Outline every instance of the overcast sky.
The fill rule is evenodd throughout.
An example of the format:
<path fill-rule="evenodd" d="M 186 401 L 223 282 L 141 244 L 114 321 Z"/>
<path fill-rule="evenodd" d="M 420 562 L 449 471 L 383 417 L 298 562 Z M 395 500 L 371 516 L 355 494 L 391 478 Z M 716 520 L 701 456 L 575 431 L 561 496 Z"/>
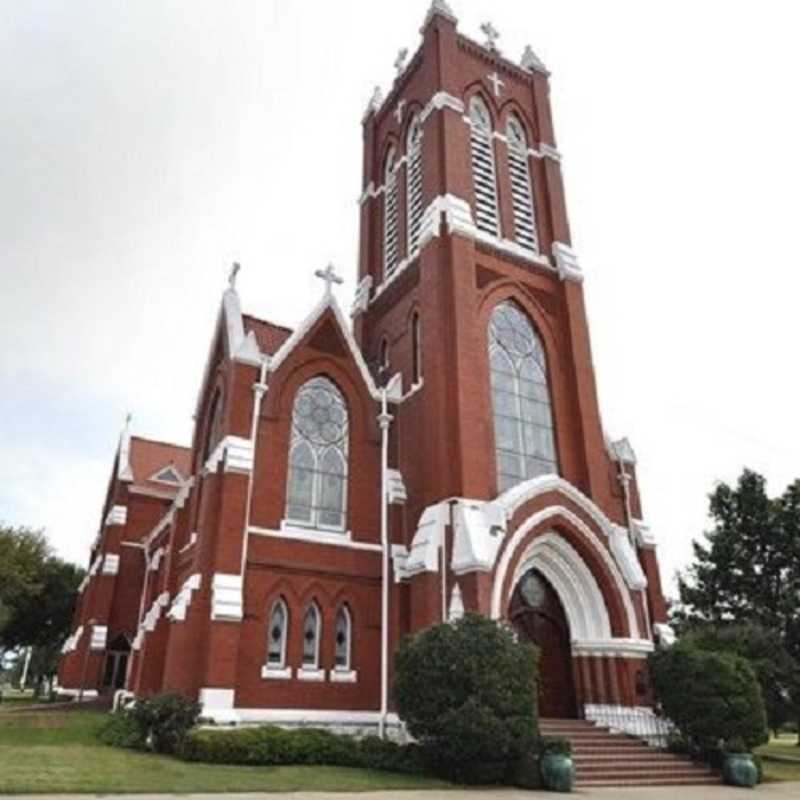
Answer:
<path fill-rule="evenodd" d="M 188 444 L 193 408 L 229 263 L 243 262 L 239 283 L 244 310 L 292 327 L 304 317 L 322 290 L 312 273 L 332 259 L 347 282 L 336 292 L 348 307 L 355 286 L 362 113 L 376 82 L 388 89 L 398 48 L 416 48 L 428 0 L 339 2 L 258 0 L 0 0 L 0 520 L 45 528 L 61 556 L 85 564 L 94 535 L 119 431 L 129 409 L 135 433 Z M 463 33 L 479 38 L 479 25 L 490 18 L 501 33 L 500 49 L 517 59 L 529 41 L 551 70 L 556 129 L 563 164 L 574 243 L 583 265 L 601 407 L 608 434 L 629 436 L 637 453 L 646 519 L 658 536 L 665 581 L 690 558 L 690 541 L 705 529 L 706 496 L 717 480 L 733 481 L 745 465 L 765 473 L 774 493 L 800 475 L 797 353 L 800 267 L 797 250 L 800 133 L 796 4 L 778 0 L 647 0 L 451 0 Z"/>

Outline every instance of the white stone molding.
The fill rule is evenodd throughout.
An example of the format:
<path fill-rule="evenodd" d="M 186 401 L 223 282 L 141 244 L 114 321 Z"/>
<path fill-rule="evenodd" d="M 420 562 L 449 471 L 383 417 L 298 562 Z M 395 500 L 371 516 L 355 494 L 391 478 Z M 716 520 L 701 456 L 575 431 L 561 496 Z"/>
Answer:
<path fill-rule="evenodd" d="M 428 507 L 423 511 L 415 534 L 412 541 L 410 550 L 403 569 L 403 577 L 408 577 L 426 572 L 439 572 L 439 555 L 444 539 L 445 526 L 449 523 L 450 518 L 449 503 L 443 502 Z"/>
<path fill-rule="evenodd" d="M 676 643 L 677 637 L 675 632 L 670 625 L 663 623 L 655 623 L 653 626 L 654 633 L 660 647 L 670 647 Z"/>
<path fill-rule="evenodd" d="M 120 437 L 118 452 L 117 477 L 120 481 L 127 482 L 133 481 L 134 477 L 130 463 L 131 436 L 130 431 L 130 416 L 129 414 Z"/>
<path fill-rule="evenodd" d="M 310 682 L 324 682 L 326 679 L 326 670 L 322 669 L 309 669 L 302 667 L 295 672 L 298 680 Z"/>
<path fill-rule="evenodd" d="M 553 146 L 543 142 L 539 143 L 539 157 L 549 159 L 560 165 L 563 158 L 561 153 Z"/>
<path fill-rule="evenodd" d="M 462 100 L 444 91 L 439 91 L 433 95 L 431 99 L 425 105 L 420 115 L 420 121 L 424 124 L 429 117 L 436 111 L 444 109 L 448 109 L 462 116 L 465 110 L 465 105 Z"/>
<path fill-rule="evenodd" d="M 530 72 L 538 72 L 547 76 L 549 76 L 549 72 L 542 61 L 533 50 L 531 46 L 527 45 L 522 55 L 520 64 L 523 69 Z"/>
<path fill-rule="evenodd" d="M 262 679 L 275 680 L 287 680 L 293 678 L 293 671 L 291 667 L 284 667 L 280 668 L 267 665 L 262 667 L 261 673 Z"/>
<path fill-rule="evenodd" d="M 336 668 L 330 671 L 330 681 L 336 683 L 356 683 L 358 678 L 358 674 L 356 670 L 344 670 Z"/>
<path fill-rule="evenodd" d="M 387 487 L 388 503 L 395 505 L 404 505 L 407 500 L 407 490 L 402 475 L 398 469 L 387 469 Z"/>
<path fill-rule="evenodd" d="M 58 687 L 56 691 L 56 696 L 71 697 L 75 697 L 82 696 L 84 700 L 96 699 L 98 696 L 98 691 L 95 689 L 88 689 L 70 688 Z"/>
<path fill-rule="evenodd" d="M 179 592 L 175 597 L 171 606 L 167 613 L 167 617 L 174 622 L 180 622 L 185 621 L 188 608 L 192 600 L 193 593 L 199 589 L 201 584 L 201 574 L 193 574 L 184 582 Z"/>
<path fill-rule="evenodd" d="M 451 594 L 448 613 L 448 622 L 454 622 L 462 618 L 465 612 L 461 590 L 457 582 L 456 582 L 453 587 Z"/>
<path fill-rule="evenodd" d="M 235 473 L 248 474 L 252 471 L 254 456 L 254 447 L 251 441 L 242 437 L 234 436 L 226 436 L 216 446 L 205 464 L 205 470 L 210 473 L 216 472 L 218 465 L 222 461 L 224 473 Z"/>
<path fill-rule="evenodd" d="M 558 273 L 562 281 L 568 280 L 580 283 L 583 281 L 583 274 L 575 251 L 567 245 L 560 242 L 553 242 L 552 249 Z"/>
<path fill-rule="evenodd" d="M 647 580 L 637 556 L 631 544 L 628 530 L 618 525 L 611 523 L 608 529 L 609 546 L 628 586 L 635 590 L 644 590 L 647 586 Z"/>
<path fill-rule="evenodd" d="M 152 603 L 141 624 L 139 630 L 143 634 L 155 631 L 155 629 L 164 609 L 169 605 L 169 593 L 165 592 L 159 595 Z"/>
<path fill-rule="evenodd" d="M 160 566 L 162 560 L 165 554 L 165 547 L 159 547 L 150 558 L 148 568 L 150 571 L 157 572 Z"/>
<path fill-rule="evenodd" d="M 394 582 L 397 583 L 408 578 L 407 564 L 409 553 L 408 549 L 405 545 L 397 544 L 391 544 L 391 555 L 394 578 Z"/>
<path fill-rule="evenodd" d="M 353 540 L 351 531 L 345 531 L 341 532 L 298 527 L 284 520 L 281 524 L 281 530 L 268 529 L 252 526 L 247 530 L 253 535 L 291 540 L 375 552 L 381 552 L 380 544 Z"/>
<path fill-rule="evenodd" d="M 235 690 L 226 688 L 214 688 L 204 687 L 199 690 L 198 700 L 202 708 L 201 717 L 209 718 L 219 723 L 232 723 L 238 721 L 234 710 Z"/>
<path fill-rule="evenodd" d="M 644 639 L 618 638 L 592 640 L 572 639 L 572 656 L 586 656 L 609 657 L 633 659 L 646 659 L 648 655 L 654 651 L 654 645 L 650 640 Z"/>
<path fill-rule="evenodd" d="M 502 508 L 492 503 L 476 501 L 458 500 L 453 504 L 453 549 L 451 567 L 456 576 L 476 571 L 488 572 L 493 569 L 506 532 L 506 517 Z"/>
<path fill-rule="evenodd" d="M 614 441 L 607 442 L 607 447 L 609 454 L 613 460 L 619 463 L 635 465 L 637 461 L 636 455 L 628 438 L 624 438 Z"/>
<path fill-rule="evenodd" d="M 119 570 L 120 556 L 116 554 L 106 553 L 103 559 L 102 570 L 102 574 L 108 576 L 116 576 Z"/>
<path fill-rule="evenodd" d="M 191 532 L 188 542 L 179 549 L 179 554 L 183 554 L 193 547 L 197 543 L 198 537 L 197 532 Z"/>
<path fill-rule="evenodd" d="M 367 310 L 369 303 L 369 298 L 373 283 L 373 279 L 371 275 L 366 275 L 359 283 L 357 287 L 351 311 L 351 318 Z"/>
<path fill-rule="evenodd" d="M 101 625 L 93 625 L 91 629 L 91 636 L 89 645 L 90 649 L 95 651 L 102 650 L 106 648 L 108 630 L 107 626 Z"/>
<path fill-rule="evenodd" d="M 243 708 L 230 709 L 210 706 L 204 706 L 202 716 L 217 722 L 236 722 L 248 724 L 272 724 L 284 727 L 323 727 L 342 732 L 355 733 L 366 733 L 373 732 L 380 722 L 380 712 L 339 710 L 311 709 Z M 396 713 L 388 713 L 387 718 L 387 725 L 396 731 L 402 730 L 402 724 Z"/>
<path fill-rule="evenodd" d="M 656 537 L 648 525 L 641 520 L 633 519 L 632 524 L 635 540 L 638 547 L 642 549 L 655 549 L 657 545 Z"/>
<path fill-rule="evenodd" d="M 84 628 L 82 624 L 67 638 L 62 647 L 61 652 L 65 655 L 70 653 L 77 649 L 78 644 L 83 634 Z"/>
<path fill-rule="evenodd" d="M 243 617 L 243 577 L 238 574 L 231 574 L 215 573 L 212 578 L 211 620 L 240 621 Z"/>
<path fill-rule="evenodd" d="M 105 523 L 106 526 L 110 526 L 114 525 L 119 526 L 126 525 L 128 510 L 126 506 L 118 505 L 114 505 L 108 512 L 106 516 Z"/>
<path fill-rule="evenodd" d="M 383 93 L 380 86 L 375 86 L 362 119 L 364 123 L 372 115 L 378 112 L 383 104 L 384 100 Z"/>

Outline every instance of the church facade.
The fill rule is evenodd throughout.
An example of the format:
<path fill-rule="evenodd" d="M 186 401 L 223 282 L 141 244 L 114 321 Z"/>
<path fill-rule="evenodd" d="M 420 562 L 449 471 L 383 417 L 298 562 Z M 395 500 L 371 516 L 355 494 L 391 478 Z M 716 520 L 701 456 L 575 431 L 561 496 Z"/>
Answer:
<path fill-rule="evenodd" d="M 548 71 L 529 47 L 518 64 L 501 55 L 489 26 L 485 45 L 464 36 L 448 3 L 434 0 L 423 25 L 421 44 L 384 98 L 377 89 L 363 120 L 363 183 L 357 292 L 348 319 L 332 294 L 333 270 L 322 272 L 324 296 L 293 331 L 243 313 L 234 278 L 223 297 L 195 410 L 195 437 L 189 450 L 122 434 L 87 578 L 59 669 L 60 691 L 67 696 L 124 689 L 137 697 L 171 689 L 201 700 L 205 716 L 228 722 L 269 722 L 387 730 L 399 724 L 391 706 L 392 653 L 403 636 L 471 611 L 506 621 L 541 647 L 541 715 L 601 719 L 607 709 L 622 707 L 645 714 L 652 703 L 646 656 L 668 632 L 654 540 L 643 520 L 633 451 L 626 440 L 613 442 L 604 434 L 598 406 L 579 261 L 572 247 L 549 99 Z"/>

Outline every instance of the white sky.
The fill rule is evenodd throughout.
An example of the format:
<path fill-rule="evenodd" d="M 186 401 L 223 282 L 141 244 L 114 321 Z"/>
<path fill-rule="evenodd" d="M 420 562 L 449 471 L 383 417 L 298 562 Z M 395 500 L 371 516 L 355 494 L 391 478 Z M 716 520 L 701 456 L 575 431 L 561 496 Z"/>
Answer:
<path fill-rule="evenodd" d="M 348 305 L 354 289 L 361 162 L 360 118 L 375 83 L 388 88 L 398 48 L 415 47 L 429 0 L 405 3 L 217 0 L 0 0 L 0 520 L 44 527 L 62 556 L 83 563 L 95 534 L 116 441 L 126 411 L 133 411 L 135 433 L 188 443 L 194 402 L 228 266 L 236 258 L 244 264 L 239 283 L 245 310 L 292 326 L 302 319 L 322 290 L 312 272 L 332 259 L 347 279 L 338 296 Z M 516 59 L 529 41 L 552 71 L 552 94 L 575 246 L 582 261 L 601 405 L 609 434 L 629 436 L 639 456 L 645 515 L 658 536 L 665 581 L 690 557 L 690 540 L 704 530 L 707 494 L 717 480 L 734 480 L 745 464 L 766 474 L 774 493 L 799 475 L 797 344 L 798 261 L 796 249 L 800 152 L 798 13 L 791 2 L 591 0 L 451 0 L 462 31 L 474 37 L 488 17 L 500 31 L 502 50 Z"/>

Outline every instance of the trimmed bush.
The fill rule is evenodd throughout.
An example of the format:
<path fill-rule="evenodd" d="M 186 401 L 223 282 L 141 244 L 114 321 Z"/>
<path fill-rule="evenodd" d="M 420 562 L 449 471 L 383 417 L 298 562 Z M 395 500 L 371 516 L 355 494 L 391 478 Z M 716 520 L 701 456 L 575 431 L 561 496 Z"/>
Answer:
<path fill-rule="evenodd" d="M 165 693 L 137 701 L 127 713 L 138 726 L 147 744 L 155 751 L 161 753 L 174 753 L 188 732 L 198 721 L 201 710 L 200 703 L 188 700 L 180 694 Z"/>
<path fill-rule="evenodd" d="M 146 740 L 146 734 L 135 719 L 125 710 L 111 715 L 98 734 L 100 741 L 111 746 L 142 750 L 147 749 Z"/>
<path fill-rule="evenodd" d="M 399 715 L 406 723 L 411 734 L 420 742 L 427 763 L 438 775 L 463 783 L 501 783 L 520 761 L 534 751 L 537 732 L 536 690 L 538 651 L 532 644 L 518 640 L 510 629 L 480 615 L 469 614 L 455 623 L 438 625 L 421 632 L 406 641 L 397 653 L 394 695 Z"/>
<path fill-rule="evenodd" d="M 700 650 L 685 644 L 679 644 L 669 649 L 660 651 L 650 658 L 654 688 L 666 715 L 671 718 L 688 742 L 691 752 L 698 754 L 718 749 L 723 741 L 740 738 L 748 750 L 767 741 L 766 716 L 761 690 L 752 668 L 746 660 L 730 654 Z"/>

